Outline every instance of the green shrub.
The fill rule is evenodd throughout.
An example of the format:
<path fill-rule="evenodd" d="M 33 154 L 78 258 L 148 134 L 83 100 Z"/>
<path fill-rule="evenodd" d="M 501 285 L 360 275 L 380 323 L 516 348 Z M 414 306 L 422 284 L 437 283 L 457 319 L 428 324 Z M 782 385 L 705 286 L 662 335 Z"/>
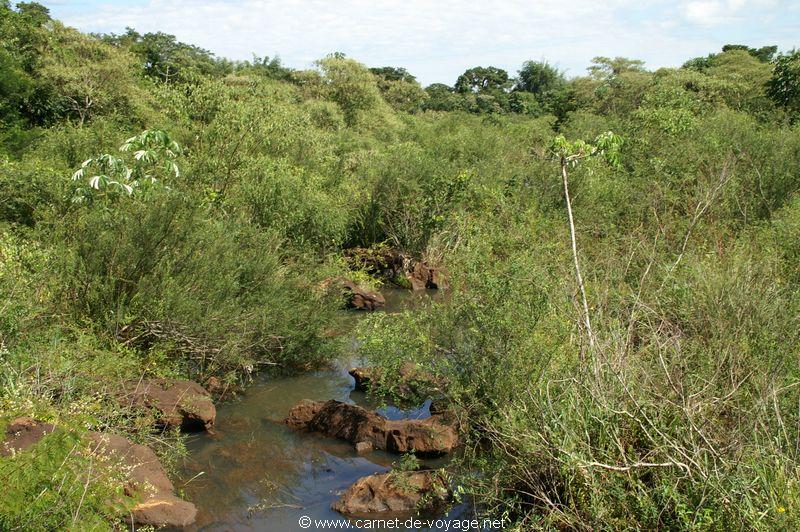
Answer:
<path fill-rule="evenodd" d="M 10 457 L 0 457 L 0 474 L 4 480 L 4 495 L 0 500 L 0 528 L 7 530 L 111 530 L 110 523 L 116 520 L 122 507 L 116 507 L 123 498 L 121 479 L 114 478 L 108 469 L 98 462 L 96 457 L 86 455 L 84 445 L 77 434 L 61 430 L 57 430 L 26 451 Z"/>

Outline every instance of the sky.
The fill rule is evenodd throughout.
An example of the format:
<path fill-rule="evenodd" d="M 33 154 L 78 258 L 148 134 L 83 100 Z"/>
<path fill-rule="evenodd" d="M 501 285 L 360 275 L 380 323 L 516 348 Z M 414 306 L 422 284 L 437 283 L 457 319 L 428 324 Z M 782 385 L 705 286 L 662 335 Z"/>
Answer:
<path fill-rule="evenodd" d="M 160 31 L 176 35 L 179 40 L 210 50 L 218 56 L 237 59 L 278 55 L 284 64 L 293 68 L 311 68 L 314 61 L 332 52 L 339 51 L 370 66 L 398 66 L 407 68 L 424 85 L 437 82 L 452 84 L 461 72 L 473 66 L 498 66 L 515 75 L 525 60 L 547 60 L 572 76 L 583 75 L 594 56 L 623 56 L 645 60 L 647 68 L 681 65 L 687 59 L 718 51 L 724 43 L 741 43 L 756 47 L 775 44 L 783 51 L 800 46 L 800 1 L 796 0 L 496 0 L 490 1 L 430 0 L 39 0 L 58 20 L 86 32 L 120 33 L 130 26 L 142 33 Z"/>

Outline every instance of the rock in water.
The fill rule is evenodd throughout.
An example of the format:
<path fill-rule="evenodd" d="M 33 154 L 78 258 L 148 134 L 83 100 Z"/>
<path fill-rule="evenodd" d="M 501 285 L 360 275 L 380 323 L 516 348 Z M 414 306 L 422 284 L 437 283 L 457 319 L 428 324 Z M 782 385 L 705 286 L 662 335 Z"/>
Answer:
<path fill-rule="evenodd" d="M 371 368 L 363 367 L 355 367 L 350 369 L 348 373 L 354 378 L 356 391 L 369 392 L 375 377 L 375 373 Z"/>
<path fill-rule="evenodd" d="M 359 310 L 375 310 L 385 305 L 385 299 L 383 295 L 378 292 L 369 291 L 362 288 L 352 281 L 348 279 L 344 279 L 342 283 L 348 307 Z"/>
<path fill-rule="evenodd" d="M 365 454 L 371 452 L 373 448 L 371 443 L 364 441 L 355 443 L 355 449 L 358 454 Z"/>
<path fill-rule="evenodd" d="M 451 492 L 442 474 L 430 471 L 408 472 L 395 471 L 383 474 L 375 474 L 361 478 L 348 488 L 338 501 L 332 504 L 332 509 L 343 514 L 364 514 L 378 512 L 401 512 L 430 509 L 446 502 L 451 498 Z"/>
<path fill-rule="evenodd" d="M 313 418 L 317 415 L 325 402 L 303 399 L 292 408 L 283 422 L 295 429 L 302 429 L 306 428 Z"/>
<path fill-rule="evenodd" d="M 214 426 L 216 415 L 216 410 L 210 394 L 199 384 L 193 381 L 182 380 L 152 379 L 125 382 L 119 398 L 121 404 L 139 408 L 152 409 L 156 411 L 158 425 L 162 427 L 178 427 L 182 430 L 189 432 L 211 430 Z"/>
<path fill-rule="evenodd" d="M 420 456 L 440 456 L 451 451 L 458 444 L 458 434 L 452 426 L 440 423 L 438 417 L 432 417 L 422 420 L 405 420 L 391 421 L 377 413 L 358 406 L 334 400 L 324 402 L 318 401 L 303 400 L 292 409 L 284 422 L 290 426 L 321 433 L 356 444 L 363 442 L 370 444 L 374 449 L 400 453 L 413 452 Z"/>
<path fill-rule="evenodd" d="M 436 267 L 429 266 L 427 262 L 423 261 L 413 261 L 413 265 L 408 268 L 406 272 L 406 279 L 411 283 L 412 290 L 416 291 L 423 290 L 427 288 L 434 289 L 447 289 L 449 286 L 447 280 L 447 276 L 443 269 Z"/>

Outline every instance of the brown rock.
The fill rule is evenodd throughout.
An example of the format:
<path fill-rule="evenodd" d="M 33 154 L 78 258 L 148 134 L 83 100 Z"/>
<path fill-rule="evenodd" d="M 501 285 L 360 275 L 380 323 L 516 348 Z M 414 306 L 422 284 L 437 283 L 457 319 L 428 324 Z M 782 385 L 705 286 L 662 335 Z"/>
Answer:
<path fill-rule="evenodd" d="M 320 410 L 324 403 L 320 401 L 314 401 L 306 399 L 302 399 L 298 404 L 293 407 L 284 422 L 291 427 L 299 429 L 306 428 L 307 426 Z"/>
<path fill-rule="evenodd" d="M 370 442 L 356 442 L 355 447 L 356 453 L 361 454 L 365 454 L 370 452 L 374 449 Z"/>
<path fill-rule="evenodd" d="M 427 288 L 432 289 L 446 289 L 449 287 L 446 274 L 443 269 L 431 266 L 425 261 L 410 261 L 411 266 L 406 270 L 406 277 L 414 291 L 423 290 Z"/>
<path fill-rule="evenodd" d="M 204 388 L 194 381 L 182 380 L 153 379 L 151 380 L 130 381 L 123 383 L 123 389 L 119 398 L 120 404 L 128 404 L 134 407 L 152 409 L 156 412 L 158 425 L 164 427 L 178 427 L 185 431 L 196 431 L 211 430 L 214 426 L 216 415 L 216 410 L 210 395 Z"/>
<path fill-rule="evenodd" d="M 361 478 L 348 488 L 338 501 L 332 504 L 332 509 L 343 514 L 364 514 L 376 512 L 401 512 L 430 509 L 449 500 L 451 493 L 442 475 L 438 472 L 425 471 L 421 472 L 393 472 L 382 474 L 376 474 Z"/>
<path fill-rule="evenodd" d="M 364 392 L 368 392 L 371 384 L 374 378 L 374 372 L 371 368 L 363 367 L 356 367 L 350 369 L 348 373 L 355 379 L 355 389 Z"/>
<path fill-rule="evenodd" d="M 0 456 L 9 456 L 24 450 L 37 443 L 45 436 L 55 430 L 54 425 L 35 420 L 28 417 L 23 417 L 11 421 L 6 428 L 5 437 L 0 447 Z"/>
<path fill-rule="evenodd" d="M 354 443 L 361 442 L 369 443 L 375 449 L 400 453 L 413 452 L 421 456 L 439 456 L 449 452 L 458 444 L 458 435 L 452 426 L 442 424 L 434 417 L 423 420 L 407 420 L 391 421 L 373 411 L 369 411 L 359 406 L 332 400 L 326 402 L 303 400 L 291 410 L 285 422 L 295 428 L 318 432 Z"/>
<path fill-rule="evenodd" d="M 386 421 L 385 428 L 385 450 L 401 454 L 413 452 L 422 456 L 438 456 L 450 452 L 456 445 L 458 441 L 457 434 L 452 426 L 439 423 L 438 419 L 433 417 L 423 420 Z"/>
<path fill-rule="evenodd" d="M 382 442 L 385 438 L 383 431 L 385 418 L 374 412 L 369 411 L 359 406 L 338 401 L 331 400 L 322 403 L 320 409 L 307 424 L 305 428 L 309 430 L 322 433 L 333 437 L 351 442 L 370 442 L 375 448 L 386 449 Z"/>
<path fill-rule="evenodd" d="M 353 309 L 362 310 L 368 310 L 372 311 L 385 305 L 385 298 L 380 293 L 366 290 L 362 288 L 352 281 L 348 279 L 343 279 L 342 283 L 348 307 Z"/>
<path fill-rule="evenodd" d="M 411 270 L 407 272 L 407 278 L 411 284 L 412 290 L 417 291 L 426 289 L 431 280 L 431 274 L 429 269 L 421 261 L 415 263 Z"/>
<path fill-rule="evenodd" d="M 193 504 L 174 495 L 174 488 L 163 467 L 153 451 L 147 446 L 135 444 L 122 436 L 92 432 L 87 435 L 92 443 L 92 450 L 128 472 L 129 481 L 125 487 L 126 494 L 139 500 L 129 513 L 134 523 L 141 525 L 184 527 L 191 525 L 196 519 L 197 510 Z"/>
<path fill-rule="evenodd" d="M 140 525 L 183 527 L 193 524 L 197 513 L 194 505 L 175 496 L 173 492 L 174 488 L 159 460 L 150 448 L 133 443 L 121 436 L 90 431 L 86 434 L 90 444 L 89 451 L 102 459 L 108 467 L 121 469 L 126 472 L 128 481 L 125 487 L 125 493 L 139 501 L 125 517 Z M 13 421 L 7 426 L 5 438 L 0 446 L 0 454 L 5 455 L 22 451 L 35 444 L 57 428 L 52 425 L 29 418 L 20 418 Z"/>

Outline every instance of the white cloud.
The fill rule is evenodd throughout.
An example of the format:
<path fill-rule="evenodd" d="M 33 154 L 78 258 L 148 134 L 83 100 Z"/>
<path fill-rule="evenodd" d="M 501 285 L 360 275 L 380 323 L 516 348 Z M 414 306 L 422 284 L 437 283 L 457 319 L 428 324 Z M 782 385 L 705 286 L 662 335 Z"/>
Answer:
<path fill-rule="evenodd" d="M 722 3 L 718 1 L 694 1 L 686 3 L 685 10 L 685 17 L 691 22 L 705 26 L 712 26 L 719 22 L 722 17 L 724 9 Z"/>
<path fill-rule="evenodd" d="M 594 55 L 623 55 L 644 58 L 651 67 L 680 63 L 687 58 L 713 51 L 723 44 L 696 32 L 686 37 L 686 21 L 708 28 L 730 18 L 731 12 L 745 16 L 759 0 L 692 0 L 676 5 L 666 0 L 606 0 L 566 0 L 559 2 L 536 0 L 508 0 L 482 3 L 456 0 L 138 0 L 80 0 L 67 9 L 45 0 L 66 23 L 86 31 L 121 32 L 128 25 L 140 31 L 164 31 L 226 57 L 245 60 L 252 55 L 280 55 L 287 65 L 302 69 L 329 52 L 340 51 L 370 65 L 404 65 L 424 83 L 441 82 L 452 83 L 460 72 L 471 66 L 493 64 L 514 72 L 525 59 L 549 58 L 576 75 L 581 73 Z"/>
<path fill-rule="evenodd" d="M 737 21 L 741 22 L 762 15 L 766 12 L 777 11 L 775 2 L 771 0 L 695 0 L 684 3 L 684 16 L 691 23 L 708 27 L 719 26 Z"/>

